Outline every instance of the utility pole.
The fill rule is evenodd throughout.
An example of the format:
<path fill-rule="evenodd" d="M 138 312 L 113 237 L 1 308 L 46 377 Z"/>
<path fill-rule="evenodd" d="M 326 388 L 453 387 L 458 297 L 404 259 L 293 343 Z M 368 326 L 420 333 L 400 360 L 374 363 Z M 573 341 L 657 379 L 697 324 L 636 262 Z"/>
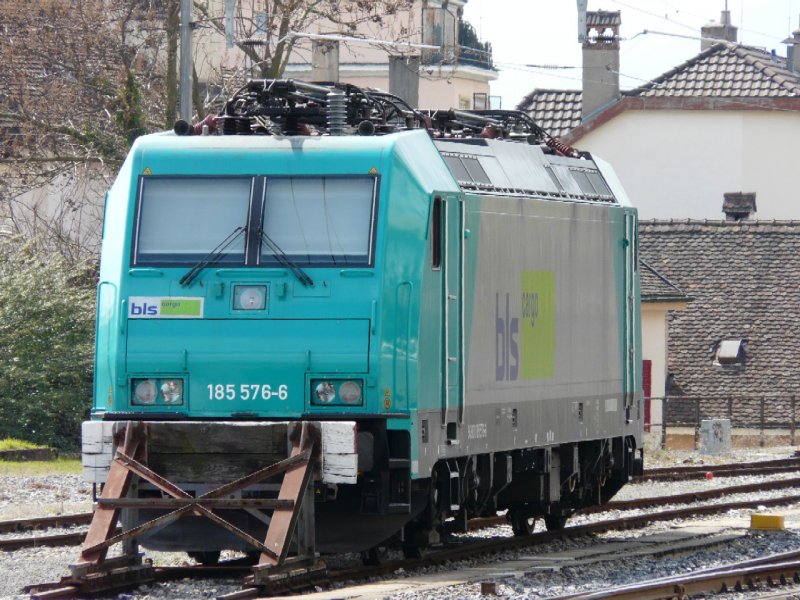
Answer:
<path fill-rule="evenodd" d="M 192 73 L 191 40 L 191 10 L 192 0 L 181 0 L 181 10 L 180 39 L 181 41 L 180 52 L 180 118 L 188 123 L 192 121 L 191 89 Z"/>

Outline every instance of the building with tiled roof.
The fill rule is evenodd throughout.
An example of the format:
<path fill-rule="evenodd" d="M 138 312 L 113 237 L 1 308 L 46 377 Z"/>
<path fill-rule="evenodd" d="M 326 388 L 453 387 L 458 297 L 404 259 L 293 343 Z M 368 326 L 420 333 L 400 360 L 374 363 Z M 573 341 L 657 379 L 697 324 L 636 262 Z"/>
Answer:
<path fill-rule="evenodd" d="M 800 77 L 786 68 L 786 59 L 760 49 L 727 43 L 719 43 L 640 87 L 620 93 L 620 99 L 642 97 L 689 97 L 758 98 L 795 97 L 800 96 Z M 535 89 L 523 98 L 517 108 L 526 111 L 541 126 L 554 137 L 567 137 L 574 139 L 581 135 L 580 130 L 571 135 L 582 123 L 582 90 Z"/>
<path fill-rule="evenodd" d="M 640 284 L 641 296 L 642 302 L 647 303 L 663 302 L 670 303 L 684 303 L 691 299 L 683 290 L 659 272 L 653 266 L 641 259 Z"/>
<path fill-rule="evenodd" d="M 793 369 L 800 360 L 800 288 L 795 281 L 800 275 L 800 221 L 708 221 L 684 220 L 680 221 L 645 221 L 640 224 L 640 249 L 642 260 L 672 285 L 690 295 L 692 300 L 684 309 L 669 313 L 668 374 L 667 390 L 653 390 L 652 396 L 657 397 L 666 392 L 675 399 L 687 399 L 683 405 L 691 421 L 696 398 L 701 398 L 702 417 L 726 417 L 732 407 L 735 420 L 746 413 L 752 422 L 760 420 L 761 398 L 765 399 L 765 420 L 773 422 L 789 418 L 793 394 L 800 400 L 800 383 Z M 648 276 L 642 268 L 643 291 Z"/>
<path fill-rule="evenodd" d="M 623 95 L 631 97 L 699 97 L 735 98 L 772 98 L 800 96 L 800 80 L 797 74 L 788 69 L 786 59 L 761 49 L 726 42 L 722 42 L 713 46 L 649 82 Z"/>
<path fill-rule="evenodd" d="M 517 108 L 528 113 L 539 126 L 548 134 L 553 137 L 562 138 L 568 135 L 581 124 L 582 98 L 582 91 L 577 90 L 536 89 L 526 96 Z"/>
<path fill-rule="evenodd" d="M 800 202 L 794 198 L 796 159 L 793 150 L 800 133 L 800 49 L 794 58 L 794 44 L 800 44 L 800 29 L 787 42 L 790 46 L 786 58 L 765 50 L 722 41 L 702 50 L 699 54 L 638 88 L 620 93 L 618 81 L 596 88 L 587 87 L 599 64 L 613 62 L 605 56 L 600 62 L 593 53 L 610 51 L 607 46 L 584 44 L 584 67 L 592 59 L 596 64 L 584 73 L 584 90 L 533 90 L 518 107 L 532 115 L 546 131 L 583 150 L 589 150 L 612 163 L 643 218 L 722 219 L 720 198 L 727 192 L 755 193 L 758 200 L 757 219 L 800 219 Z"/>

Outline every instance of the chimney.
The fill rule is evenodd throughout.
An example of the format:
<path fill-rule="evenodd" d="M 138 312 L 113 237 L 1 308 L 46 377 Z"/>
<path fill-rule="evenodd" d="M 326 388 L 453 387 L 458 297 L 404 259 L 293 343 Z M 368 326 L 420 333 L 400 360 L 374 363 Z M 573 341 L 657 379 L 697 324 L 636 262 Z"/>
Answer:
<path fill-rule="evenodd" d="M 735 193 L 724 193 L 724 199 L 722 208 L 726 221 L 737 221 L 752 219 L 752 214 L 756 212 L 756 193 L 748 193 L 739 192 Z"/>
<path fill-rule="evenodd" d="M 619 11 L 591 11 L 586 13 L 586 33 L 583 43 L 583 83 L 582 116 L 584 120 L 593 113 L 617 99 L 620 95 L 619 84 L 619 30 L 621 19 Z"/>
<path fill-rule="evenodd" d="M 792 32 L 792 37 L 785 39 L 782 43 L 787 44 L 787 68 L 794 73 L 800 75 L 800 29 L 797 29 Z"/>
<path fill-rule="evenodd" d="M 339 42 L 328 40 L 312 40 L 312 67 L 311 80 L 319 82 L 333 82 L 335 83 L 339 81 Z"/>
<path fill-rule="evenodd" d="M 734 43 L 738 42 L 738 28 L 731 24 L 730 11 L 725 10 L 721 12 L 720 24 L 713 22 L 701 27 L 701 51 L 704 51 L 713 46 L 717 42 L 714 40 L 726 41 Z"/>
<path fill-rule="evenodd" d="M 390 56 L 389 71 L 389 89 L 390 93 L 399 97 L 406 101 L 410 106 L 415 108 L 419 106 L 419 87 L 420 79 L 419 74 L 420 56 Z"/>

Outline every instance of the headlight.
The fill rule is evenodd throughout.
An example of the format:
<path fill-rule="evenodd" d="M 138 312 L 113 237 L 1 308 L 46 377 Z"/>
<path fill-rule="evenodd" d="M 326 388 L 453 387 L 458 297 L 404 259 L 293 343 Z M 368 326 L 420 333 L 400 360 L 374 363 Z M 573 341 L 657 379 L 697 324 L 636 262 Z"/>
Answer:
<path fill-rule="evenodd" d="M 332 383 L 327 381 L 324 381 L 317 384 L 314 391 L 317 403 L 328 404 L 334 401 L 336 397 L 335 389 Z"/>
<path fill-rule="evenodd" d="M 339 386 L 339 397 L 345 404 L 361 404 L 361 400 L 362 394 L 360 385 L 354 381 L 346 381 Z"/>
<path fill-rule="evenodd" d="M 154 380 L 148 380 L 139 380 L 138 383 L 134 380 L 134 385 L 133 404 L 139 404 L 146 405 L 155 403 L 156 395 L 156 384 Z"/>
<path fill-rule="evenodd" d="M 132 379 L 131 384 L 132 391 L 131 398 L 132 404 L 137 405 L 183 405 L 183 391 L 184 383 L 182 379 L 178 378 L 163 378 L 159 379 L 151 378 L 146 379 Z"/>
<path fill-rule="evenodd" d="M 267 290 L 267 286 L 263 285 L 233 285 L 233 310 L 264 310 L 266 306 Z"/>
<path fill-rule="evenodd" d="M 312 398 L 312 404 L 317 405 L 363 405 L 363 381 L 359 380 L 312 380 L 311 384 Z"/>
<path fill-rule="evenodd" d="M 179 405 L 183 403 L 183 381 L 179 379 L 169 379 L 165 380 L 160 380 L 161 385 L 159 387 L 160 396 L 164 404 Z"/>

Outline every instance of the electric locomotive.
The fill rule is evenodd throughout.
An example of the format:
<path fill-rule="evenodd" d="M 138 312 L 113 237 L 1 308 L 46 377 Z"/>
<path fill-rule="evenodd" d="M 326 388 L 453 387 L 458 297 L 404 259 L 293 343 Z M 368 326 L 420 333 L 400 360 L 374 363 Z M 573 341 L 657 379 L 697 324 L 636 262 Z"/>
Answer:
<path fill-rule="evenodd" d="M 313 489 L 314 544 L 322 552 L 369 550 L 389 539 L 401 540 L 408 554 L 436 541 L 443 528 L 464 528 L 467 519 L 506 510 L 515 534 L 529 534 L 536 519 L 557 530 L 578 509 L 607 502 L 642 466 L 642 399 L 636 211 L 607 163 L 554 141 L 523 113 L 512 111 L 418 111 L 390 94 L 348 86 L 254 79 L 230 99 L 218 116 L 137 139 L 107 196 L 98 299 L 94 402 L 90 421 L 84 423 L 84 468 L 88 481 L 106 483 L 121 424 L 141 423 L 147 426 L 147 446 L 137 457 L 193 498 L 285 457 L 293 426 L 310 423 L 319 431 L 309 489 Z M 140 531 L 136 540 L 147 548 L 184 550 L 205 561 L 227 548 L 253 550 L 246 538 L 190 514 L 166 527 Z M 270 519 L 242 503 L 237 511 L 217 507 L 240 530 L 262 541 Z M 154 475 L 140 467 L 140 478 L 121 494 L 143 501 L 165 496 Z M 142 524 L 165 514 L 160 505 L 119 501 L 125 522 Z M 232 493 L 239 499 L 275 498 L 278 487 L 266 479 Z"/>

